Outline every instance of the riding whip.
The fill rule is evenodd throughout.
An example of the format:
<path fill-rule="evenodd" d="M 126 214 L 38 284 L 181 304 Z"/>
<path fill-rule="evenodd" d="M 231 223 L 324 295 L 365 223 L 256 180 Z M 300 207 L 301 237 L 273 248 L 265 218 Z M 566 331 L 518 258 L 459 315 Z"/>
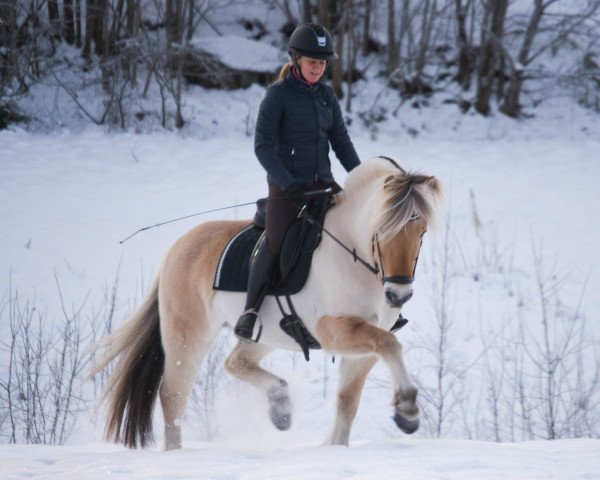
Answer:
<path fill-rule="evenodd" d="M 224 210 L 256 204 L 256 201 L 227 206 L 200 212 L 169 220 L 141 228 L 136 231 L 119 242 L 121 244 L 122 244 L 134 236 L 143 231 L 193 217 Z M 321 195 L 330 194 L 332 193 L 333 189 L 330 187 L 324 189 L 305 192 L 299 198 L 308 198 Z M 299 199 L 296 197 L 291 197 L 282 197 L 274 199 L 267 199 L 270 200 L 282 200 Z"/>

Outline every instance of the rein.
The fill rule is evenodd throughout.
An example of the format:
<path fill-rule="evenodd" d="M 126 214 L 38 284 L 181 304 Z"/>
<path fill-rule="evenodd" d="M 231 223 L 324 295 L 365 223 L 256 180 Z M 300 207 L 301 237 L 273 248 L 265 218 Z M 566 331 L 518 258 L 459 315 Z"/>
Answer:
<path fill-rule="evenodd" d="M 313 218 L 308 214 L 306 210 L 306 206 L 303 206 L 298 216 L 299 218 L 303 218 L 309 222 L 317 227 L 331 238 L 340 246 L 346 251 L 352 255 L 354 262 L 358 262 L 366 268 L 372 273 L 377 276 L 380 271 L 377 265 L 372 265 L 368 262 L 364 260 L 357 254 L 355 248 L 351 249 L 340 240 L 333 234 L 329 231 L 319 222 Z"/>
<path fill-rule="evenodd" d="M 382 283 L 386 282 L 400 284 L 412 284 L 414 280 L 414 272 L 412 276 L 401 275 L 391 276 L 385 276 L 383 269 L 383 264 L 381 260 L 381 253 L 377 233 L 372 236 L 372 247 L 373 257 L 375 257 L 375 250 L 377 250 L 377 255 L 382 268 L 380 269 L 376 261 L 373 265 L 360 257 L 357 253 L 355 248 L 350 248 L 328 230 L 319 222 L 310 216 L 307 211 L 306 206 L 303 206 L 297 218 L 302 218 L 318 228 L 325 233 L 347 252 L 353 257 L 354 262 L 357 262 L 364 266 L 370 272 L 378 277 L 381 272 L 381 279 Z M 417 220 L 420 216 L 416 214 L 410 217 L 409 221 Z"/>

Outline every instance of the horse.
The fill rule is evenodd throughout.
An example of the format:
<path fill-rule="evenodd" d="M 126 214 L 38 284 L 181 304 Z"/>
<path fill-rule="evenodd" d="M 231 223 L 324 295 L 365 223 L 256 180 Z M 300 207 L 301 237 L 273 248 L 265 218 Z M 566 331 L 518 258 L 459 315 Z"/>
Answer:
<path fill-rule="evenodd" d="M 306 328 L 326 352 L 341 359 L 336 411 L 332 429 L 324 443 L 330 445 L 347 445 L 366 377 L 380 358 L 391 371 L 393 419 L 403 432 L 412 433 L 420 426 L 417 389 L 405 365 L 401 344 L 390 329 L 400 316 L 401 308 L 413 295 L 412 283 L 424 232 L 435 222 L 438 202 L 442 195 L 442 185 L 435 177 L 409 172 L 391 158 L 375 157 L 363 163 L 348 174 L 343 190 L 336 195 L 323 224 L 324 235 L 315 251 L 305 285 L 293 298 L 296 309 Z M 233 326 L 244 305 L 244 293 L 215 291 L 213 282 L 221 253 L 232 237 L 248 225 L 248 221 L 221 220 L 202 223 L 180 237 L 164 255 L 159 271 L 140 307 L 122 326 L 99 341 L 95 348 L 104 352 L 91 374 L 96 374 L 118 359 L 107 381 L 102 399 L 107 405 L 105 439 L 132 448 L 145 447 L 153 443 L 152 414 L 158 396 L 164 419 L 164 448 L 168 450 L 182 448 L 181 421 L 200 366 L 222 326 Z M 299 350 L 298 344 L 279 328 L 280 311 L 274 298 L 267 295 L 258 316 L 263 328 L 259 343 L 239 341 L 225 360 L 225 371 L 257 388 L 268 400 L 270 421 L 280 430 L 290 429 L 292 408 L 287 381 L 260 367 L 261 360 L 276 349 Z"/>

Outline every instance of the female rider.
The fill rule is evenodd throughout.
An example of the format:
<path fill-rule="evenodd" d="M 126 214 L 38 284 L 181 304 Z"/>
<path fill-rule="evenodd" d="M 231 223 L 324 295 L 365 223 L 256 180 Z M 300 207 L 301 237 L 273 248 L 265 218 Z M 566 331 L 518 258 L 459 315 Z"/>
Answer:
<path fill-rule="evenodd" d="M 306 24 L 295 29 L 290 38 L 288 47 L 290 60 L 282 69 L 278 80 L 268 88 L 259 109 L 255 135 L 255 154 L 267 173 L 268 193 L 265 223 L 265 234 L 256 249 L 251 263 L 245 310 L 238 320 L 234 330 L 237 337 L 246 341 L 253 341 L 253 333 L 260 306 L 269 286 L 274 266 L 279 255 L 286 231 L 299 213 L 298 202 L 306 192 L 332 187 L 334 194 L 341 190 L 333 178 L 329 156 L 330 145 L 345 170 L 349 171 L 359 165 L 360 161 L 348 134 L 338 101 L 331 87 L 321 83 L 328 61 L 339 58 L 333 48 L 333 40 L 328 30 L 317 24 Z"/>

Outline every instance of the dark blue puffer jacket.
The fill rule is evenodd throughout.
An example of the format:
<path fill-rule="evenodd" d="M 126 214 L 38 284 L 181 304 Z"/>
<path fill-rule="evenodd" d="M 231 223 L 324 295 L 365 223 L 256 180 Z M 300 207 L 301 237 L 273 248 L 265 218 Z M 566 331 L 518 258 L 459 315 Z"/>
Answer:
<path fill-rule="evenodd" d="M 320 83 L 312 87 L 297 78 L 290 69 L 286 77 L 269 87 L 259 109 L 255 135 L 255 152 L 260 162 L 267 172 L 267 181 L 284 190 L 293 183 L 307 185 L 319 180 L 325 183 L 334 181 L 329 156 L 330 145 L 343 166 L 348 172 L 358 165 L 360 161 L 348 134 L 342 115 L 339 103 L 331 87 Z"/>

